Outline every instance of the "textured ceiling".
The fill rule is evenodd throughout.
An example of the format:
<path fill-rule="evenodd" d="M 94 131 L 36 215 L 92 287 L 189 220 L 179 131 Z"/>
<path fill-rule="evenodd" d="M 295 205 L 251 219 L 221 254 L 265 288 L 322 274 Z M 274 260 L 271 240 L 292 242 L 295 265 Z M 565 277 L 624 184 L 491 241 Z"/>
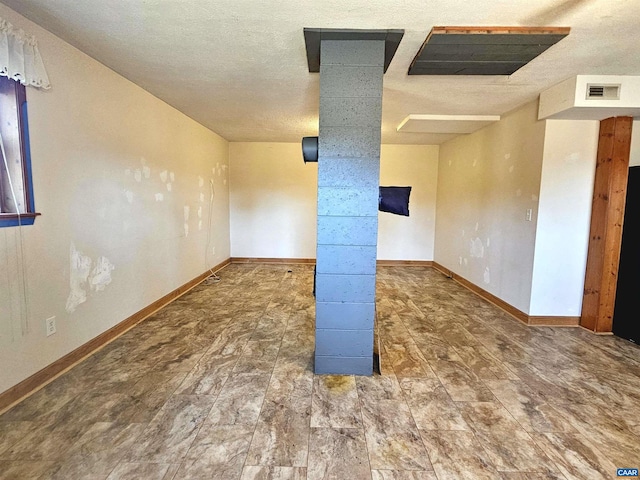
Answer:
<path fill-rule="evenodd" d="M 396 133 L 396 128 L 408 114 L 501 115 L 537 97 L 540 92 L 575 74 L 640 75 L 640 57 L 637 40 L 640 29 L 640 0 L 457 0 L 289 0 L 270 1 L 225 0 L 0 0 L 230 141 L 267 141 L 298 142 L 302 136 L 317 135 L 319 74 L 308 73 L 303 28 L 402 29 L 406 32 L 384 79 L 383 108 L 383 143 L 434 143 L 437 138 L 427 133 Z M 510 76 L 407 76 L 408 67 L 433 25 L 497 26 L 570 26 L 572 34 Z"/>

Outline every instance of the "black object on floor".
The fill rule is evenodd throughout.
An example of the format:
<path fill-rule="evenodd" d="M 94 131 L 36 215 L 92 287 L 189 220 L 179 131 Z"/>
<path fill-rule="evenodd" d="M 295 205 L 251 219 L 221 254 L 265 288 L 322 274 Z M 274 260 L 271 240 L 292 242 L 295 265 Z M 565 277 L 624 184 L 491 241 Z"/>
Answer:
<path fill-rule="evenodd" d="M 640 166 L 630 167 L 623 232 L 613 324 L 613 334 L 640 344 L 640 291 Z"/>

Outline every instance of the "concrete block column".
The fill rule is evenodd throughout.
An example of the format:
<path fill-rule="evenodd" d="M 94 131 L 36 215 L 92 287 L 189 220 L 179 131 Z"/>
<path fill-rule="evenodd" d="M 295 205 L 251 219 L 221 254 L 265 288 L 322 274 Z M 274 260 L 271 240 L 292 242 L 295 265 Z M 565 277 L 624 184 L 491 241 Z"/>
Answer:
<path fill-rule="evenodd" d="M 317 264 L 316 287 L 316 337 L 315 372 L 321 373 L 371 375 L 373 367 L 373 338 L 376 272 L 378 196 L 380 161 L 382 90 L 385 56 L 385 40 L 322 40 L 320 51 L 320 124 L 318 170 Z"/>

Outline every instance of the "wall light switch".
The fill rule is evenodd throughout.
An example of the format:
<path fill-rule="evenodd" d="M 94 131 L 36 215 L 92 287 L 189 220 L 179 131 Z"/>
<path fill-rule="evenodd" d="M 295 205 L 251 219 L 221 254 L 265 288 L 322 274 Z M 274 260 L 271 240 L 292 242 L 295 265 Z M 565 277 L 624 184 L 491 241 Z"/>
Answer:
<path fill-rule="evenodd" d="M 56 333 L 56 329 L 55 316 L 51 317 L 46 320 L 46 335 L 48 336 L 52 335 Z"/>
<path fill-rule="evenodd" d="M 532 222 L 532 209 L 527 209 L 526 212 L 526 221 Z"/>

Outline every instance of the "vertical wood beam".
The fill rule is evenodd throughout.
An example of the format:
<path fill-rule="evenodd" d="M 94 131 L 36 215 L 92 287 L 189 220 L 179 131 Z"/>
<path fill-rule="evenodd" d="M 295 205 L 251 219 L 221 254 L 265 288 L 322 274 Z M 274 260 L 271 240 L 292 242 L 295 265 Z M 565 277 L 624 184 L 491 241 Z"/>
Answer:
<path fill-rule="evenodd" d="M 617 283 L 629 166 L 631 136 L 633 117 L 613 117 L 601 121 L 598 148 L 590 231 L 581 321 L 580 325 L 597 333 L 612 332 L 613 316 Z"/>

